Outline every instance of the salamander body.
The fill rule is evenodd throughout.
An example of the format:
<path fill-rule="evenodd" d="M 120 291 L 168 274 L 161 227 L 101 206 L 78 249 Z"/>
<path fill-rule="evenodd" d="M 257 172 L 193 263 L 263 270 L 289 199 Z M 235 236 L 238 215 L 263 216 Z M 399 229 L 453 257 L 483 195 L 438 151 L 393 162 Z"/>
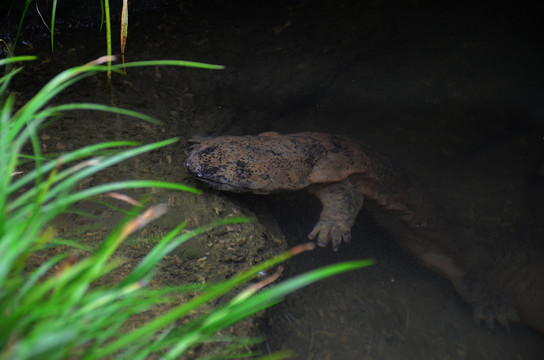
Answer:
<path fill-rule="evenodd" d="M 188 172 L 215 189 L 234 192 L 249 192 L 261 194 L 283 191 L 307 190 L 319 199 L 323 207 L 320 217 L 308 236 L 323 247 L 330 243 L 335 251 L 341 243 L 351 241 L 351 229 L 364 202 L 374 203 L 379 211 L 374 211 L 379 224 L 390 230 L 398 243 L 423 265 L 434 270 L 452 282 L 460 296 L 473 308 L 474 318 L 477 322 L 484 321 L 491 329 L 496 321 L 508 329 L 510 322 L 519 321 L 518 310 L 525 322 L 544 333 L 544 294 L 540 293 L 531 297 L 524 297 L 525 286 L 513 285 L 512 280 L 497 289 L 495 284 L 478 279 L 472 269 L 486 263 L 493 263 L 482 250 L 445 221 L 441 211 L 417 180 L 400 169 L 386 156 L 345 136 L 308 132 L 284 135 L 272 132 L 251 136 L 227 136 L 189 140 L 194 143 L 185 164 Z"/>

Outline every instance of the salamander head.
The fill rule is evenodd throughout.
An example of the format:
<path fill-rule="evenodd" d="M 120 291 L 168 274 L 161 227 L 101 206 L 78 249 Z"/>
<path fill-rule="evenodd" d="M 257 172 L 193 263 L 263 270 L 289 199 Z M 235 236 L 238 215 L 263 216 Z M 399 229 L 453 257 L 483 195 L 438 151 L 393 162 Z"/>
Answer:
<path fill-rule="evenodd" d="M 268 177 L 266 173 L 257 173 L 255 168 L 250 166 L 247 157 L 234 156 L 231 152 L 219 145 L 213 145 L 202 148 L 199 147 L 190 153 L 185 163 L 187 171 L 212 187 L 218 190 L 236 192 L 258 192 L 260 188 L 266 188 L 269 181 Z M 230 144 L 224 144 L 225 146 Z"/>
<path fill-rule="evenodd" d="M 201 141 L 193 147 L 185 163 L 188 172 L 215 189 L 234 192 L 249 192 L 265 194 L 276 191 L 301 189 L 309 185 L 306 180 L 309 170 L 305 155 L 297 149 L 297 145 L 285 136 L 272 137 L 268 136 L 224 136 Z"/>

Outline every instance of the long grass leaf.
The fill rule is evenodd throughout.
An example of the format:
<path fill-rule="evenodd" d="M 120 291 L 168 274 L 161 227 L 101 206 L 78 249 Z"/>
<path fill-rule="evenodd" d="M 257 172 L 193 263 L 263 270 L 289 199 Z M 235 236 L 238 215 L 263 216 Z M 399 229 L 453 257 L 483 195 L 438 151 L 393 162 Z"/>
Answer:
<path fill-rule="evenodd" d="M 54 112 L 59 112 L 77 110 L 91 110 L 108 112 L 116 114 L 125 115 L 152 123 L 157 124 L 161 124 L 161 122 L 149 116 L 136 111 L 134 111 L 117 107 L 99 104 L 85 103 L 72 103 L 70 104 L 65 104 L 48 108 L 49 111 Z"/>
<path fill-rule="evenodd" d="M 17 62 L 26 61 L 31 61 L 36 60 L 37 57 L 36 56 L 32 56 L 27 55 L 23 56 L 17 56 L 0 59 L 0 66 L 4 66 L 6 64 L 12 64 Z M 5 77 L 1 78 L 2 79 Z M 32 0 L 28 0 L 30 1 Z"/>
<path fill-rule="evenodd" d="M 131 147 L 141 144 L 133 141 L 112 141 L 110 142 L 104 142 L 83 147 L 67 153 L 62 154 L 62 162 L 64 165 L 80 159 L 88 157 L 88 156 L 100 154 L 103 150 L 124 147 Z M 33 169 L 11 184 L 8 189 L 8 193 L 10 194 L 31 182 L 35 180 L 36 176 L 46 173 L 54 169 L 58 164 L 58 158 L 54 158 L 56 159 L 45 164 L 39 169 Z M 62 179 L 61 175 L 58 176 Z"/>
<path fill-rule="evenodd" d="M 222 70 L 225 68 L 223 65 L 219 65 L 206 63 L 189 61 L 179 60 L 151 60 L 149 61 L 140 61 L 132 62 L 124 64 L 125 67 L 129 68 L 133 67 L 154 66 L 180 66 L 185 67 L 198 68 L 212 70 Z M 123 69 L 123 64 L 116 64 L 112 66 L 112 69 Z"/>
<path fill-rule="evenodd" d="M 103 356 L 110 354 L 119 350 L 131 343 L 140 341 L 148 335 L 160 330 L 177 319 L 186 315 L 193 310 L 206 303 L 223 295 L 254 276 L 260 271 L 265 270 L 269 267 L 274 265 L 287 259 L 294 255 L 294 251 L 288 251 L 274 257 L 260 264 L 219 284 L 214 285 L 208 288 L 206 292 L 184 304 L 178 306 L 154 319 L 144 326 L 139 328 L 105 347 L 98 352 L 96 356 Z"/>
<path fill-rule="evenodd" d="M 110 11 L 109 0 L 104 0 L 105 17 L 106 23 L 106 35 L 107 55 L 110 56 L 112 55 L 111 34 L 111 24 Z M 109 86 L 109 82 L 111 81 L 111 63 L 111 59 L 107 61 L 107 86 Z"/>
<path fill-rule="evenodd" d="M 360 260 L 331 265 L 320 269 L 314 270 L 284 281 L 268 290 L 263 291 L 244 300 L 243 302 L 233 301 L 222 308 L 197 320 L 191 325 L 184 328 L 186 335 L 179 336 L 175 334 L 176 341 L 179 341 L 176 347 L 169 351 L 167 355 L 162 358 L 166 359 L 174 359 L 178 357 L 190 347 L 195 341 L 195 336 L 198 336 L 198 342 L 208 338 L 216 332 L 229 326 L 248 316 L 252 315 L 267 308 L 281 300 L 284 296 L 294 291 L 317 281 L 336 274 L 365 267 L 373 264 L 373 260 Z"/>
<path fill-rule="evenodd" d="M 103 69 L 99 64 L 112 59 L 109 57 L 105 56 L 90 62 L 82 66 L 75 67 L 65 70 L 57 75 L 41 88 L 41 90 L 24 105 L 14 116 L 15 119 L 19 121 L 22 119 L 30 119 L 55 96 L 69 86 L 83 78 L 94 75 L 92 74 Z"/>
<path fill-rule="evenodd" d="M 0 104 L 3 102 L 4 98 L 4 94 L 12 78 L 24 68 L 19 68 L 11 71 L 7 74 L 1 77 L 0 80 Z"/>
<path fill-rule="evenodd" d="M 98 195 L 114 191 L 138 188 L 145 188 L 152 187 L 175 190 L 189 192 L 197 194 L 201 192 L 200 190 L 186 185 L 168 182 L 144 180 L 133 180 L 131 181 L 126 181 L 109 183 L 92 187 L 67 196 L 62 198 L 58 198 L 54 200 L 49 204 L 43 207 L 43 212 L 51 211 L 58 207 L 60 208 L 65 207 L 79 201 Z"/>
<path fill-rule="evenodd" d="M 348 271 L 358 269 L 369 266 L 373 264 L 373 260 L 362 260 L 339 263 L 314 270 L 284 281 L 269 289 L 263 291 L 241 302 L 234 300 L 221 309 L 208 316 L 202 324 L 198 324 L 198 330 L 205 333 L 209 336 L 217 331 L 233 324 L 241 319 L 258 312 L 281 300 L 284 296 L 312 283 L 328 277 Z"/>
<path fill-rule="evenodd" d="M 128 2 L 127 0 L 123 0 L 123 2 L 121 14 L 121 20 L 120 39 L 121 59 L 123 65 L 125 62 L 125 50 L 128 34 Z M 124 73 L 126 76 L 126 70 L 124 67 Z"/>
<path fill-rule="evenodd" d="M 123 183 L 115 183 L 109 191 L 106 184 L 95 188 L 84 190 L 84 193 L 77 193 L 70 195 L 70 201 L 66 201 L 68 198 L 58 199 L 59 195 L 73 188 L 75 184 L 97 172 L 132 157 L 151 150 L 174 143 L 178 140 L 174 138 L 159 142 L 145 145 L 132 149 L 123 151 L 83 169 L 62 181 L 50 190 L 47 194 L 45 200 L 48 201 L 55 199 L 57 205 L 62 204 L 65 206 L 85 198 L 85 194 L 92 196 L 106 192 L 123 189 Z M 164 187 L 198 193 L 199 191 L 193 188 L 183 185 L 166 185 L 166 183 L 156 182 L 157 187 Z M 10 211 L 16 207 L 21 205 L 21 201 L 15 201 L 10 203 L 7 210 Z M 145 187 L 145 184 L 136 182 L 126 188 Z M 31 193 L 36 194 L 39 188 L 29 190 Z M 53 210 L 50 204 L 47 211 Z"/>
<path fill-rule="evenodd" d="M 13 300 L 16 303 L 22 303 L 24 300 L 24 298 L 28 293 L 31 288 L 36 285 L 39 279 L 55 265 L 67 257 L 67 254 L 60 254 L 48 260 L 30 274 L 24 284 L 19 290 L 17 294 Z"/>
<path fill-rule="evenodd" d="M 32 3 L 32 0 L 26 0 L 26 2 L 21 16 L 17 30 L 16 36 L 12 46 L 12 52 L 15 52 L 15 50 L 22 28 L 23 21 L 25 17 L 28 10 L 29 5 Z"/>
<path fill-rule="evenodd" d="M 139 280 L 148 272 L 165 256 L 186 241 L 212 228 L 215 228 L 227 224 L 244 223 L 253 221 L 255 219 L 240 217 L 223 219 L 187 232 L 177 237 L 175 236 L 185 227 L 185 223 L 183 223 L 177 227 L 163 238 L 160 243 L 155 246 L 121 284 L 131 283 Z"/>
<path fill-rule="evenodd" d="M 51 50 L 53 53 L 54 49 L 54 39 L 55 21 L 57 5 L 57 0 L 53 0 L 52 7 L 51 19 L 50 34 L 50 38 Z"/>

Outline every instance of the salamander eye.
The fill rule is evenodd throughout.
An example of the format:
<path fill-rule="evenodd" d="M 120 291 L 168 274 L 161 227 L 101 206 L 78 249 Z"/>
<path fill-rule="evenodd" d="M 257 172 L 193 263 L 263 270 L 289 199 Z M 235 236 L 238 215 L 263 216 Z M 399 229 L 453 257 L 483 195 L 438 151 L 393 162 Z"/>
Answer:
<path fill-rule="evenodd" d="M 241 172 L 239 173 L 238 174 L 238 178 L 242 180 L 248 179 L 247 178 L 246 174 L 245 174 Z"/>
<path fill-rule="evenodd" d="M 268 180 L 269 178 L 269 174 L 262 174 L 261 177 L 263 179 Z"/>

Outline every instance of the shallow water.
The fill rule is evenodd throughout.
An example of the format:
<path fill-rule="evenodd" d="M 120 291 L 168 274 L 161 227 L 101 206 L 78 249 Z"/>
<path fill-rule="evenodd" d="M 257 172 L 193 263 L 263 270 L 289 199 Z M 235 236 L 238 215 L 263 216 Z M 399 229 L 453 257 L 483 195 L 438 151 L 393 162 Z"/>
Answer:
<path fill-rule="evenodd" d="M 543 251 L 544 213 L 543 139 L 544 127 L 542 48 L 536 34 L 542 16 L 530 9 L 486 7 L 468 2 L 448 5 L 430 5 L 417 2 L 345 2 L 309 1 L 293 4 L 287 1 L 257 2 L 234 6 L 226 1 L 170 5 L 132 17 L 127 50 L 127 60 L 176 58 L 227 65 L 224 71 L 164 68 L 131 69 L 127 77 L 115 76 L 111 90 L 103 92 L 104 78 L 99 76 L 86 80 L 61 96 L 60 101 L 89 101 L 106 103 L 141 111 L 164 122 L 158 127 L 103 114 L 70 113 L 46 131 L 45 145 L 52 151 L 62 151 L 91 142 L 115 138 L 134 139 L 145 142 L 179 136 L 180 144 L 142 157 L 93 181 L 138 177 L 194 183 L 183 170 L 187 138 L 194 135 L 255 134 L 264 131 L 293 132 L 306 130 L 345 134 L 385 152 L 405 168 L 417 175 L 454 221 L 473 228 L 491 249 Z M 334 253 L 329 249 L 318 249 L 293 261 L 287 275 L 338 261 L 371 257 L 377 260 L 376 266 L 327 280 L 297 293 L 267 313 L 260 330 L 267 336 L 265 350 L 293 349 L 299 359 L 513 359 L 537 359 L 544 350 L 542 335 L 516 323 L 508 335 L 501 329 L 490 332 L 473 324 L 471 312 L 448 283 L 421 266 L 396 247 L 386 229 L 377 227 L 364 211 L 352 232 L 353 240 Z M 56 50 L 52 55 L 38 39 L 19 52 L 38 53 L 41 58 L 13 83 L 22 100 L 60 70 L 87 62 L 104 54 L 103 35 L 83 27 L 78 31 L 66 29 L 56 36 Z M 302 242 L 319 215 L 319 203 L 306 194 L 279 194 L 265 199 L 253 196 L 231 196 L 211 192 L 205 196 L 237 201 L 242 207 L 259 208 L 273 214 L 290 245 Z M 180 199 L 187 211 L 156 225 L 158 234 L 191 213 L 191 203 Z M 170 194 L 158 194 L 156 201 L 167 199 Z M 175 273 L 164 275 L 175 282 Z"/>

